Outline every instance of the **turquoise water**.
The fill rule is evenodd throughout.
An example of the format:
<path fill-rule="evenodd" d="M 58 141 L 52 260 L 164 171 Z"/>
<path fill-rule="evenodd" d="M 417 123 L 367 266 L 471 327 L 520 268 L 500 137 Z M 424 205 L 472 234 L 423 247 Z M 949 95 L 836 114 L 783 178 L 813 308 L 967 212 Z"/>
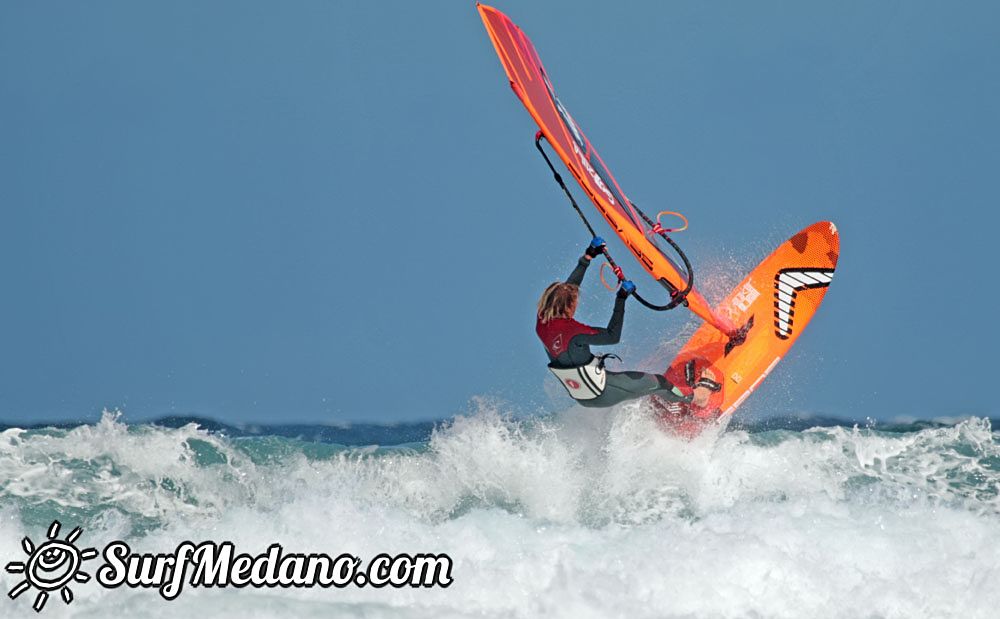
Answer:
<path fill-rule="evenodd" d="M 543 419 L 513 419 L 485 402 L 476 412 L 437 424 L 341 428 L 305 427 L 241 428 L 173 419 L 157 424 L 128 425 L 109 412 L 96 424 L 57 428 L 7 429 L 0 434 L 0 562 L 24 560 L 21 537 L 43 540 L 52 519 L 84 529 L 79 545 L 98 547 L 120 538 L 140 552 L 168 552 L 184 540 L 231 540 L 242 552 L 259 553 L 276 541 L 297 552 L 352 553 L 368 559 L 379 553 L 448 553 L 454 561 L 453 583 L 448 589 L 187 589 L 179 599 L 167 603 L 153 590 L 103 588 L 94 581 L 73 585 L 75 600 L 68 606 L 55 596 L 41 616 L 182 616 L 533 617 L 688 617 L 990 617 L 1000 605 L 1000 448 L 989 419 L 865 426 L 839 425 L 830 420 L 775 420 L 766 425 L 734 426 L 687 443 L 662 434 L 640 403 L 627 404 L 610 412 L 575 409 Z M 3 614 L 35 616 L 28 593 L 17 600 L 0 599 Z M 21 577 L 3 572 L 0 581 L 6 593 Z"/>

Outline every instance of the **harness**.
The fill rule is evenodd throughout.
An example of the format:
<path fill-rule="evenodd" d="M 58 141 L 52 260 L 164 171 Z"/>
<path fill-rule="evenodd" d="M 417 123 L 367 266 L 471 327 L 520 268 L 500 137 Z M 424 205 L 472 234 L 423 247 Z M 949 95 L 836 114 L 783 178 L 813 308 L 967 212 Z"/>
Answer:
<path fill-rule="evenodd" d="M 570 367 L 557 367 L 550 363 L 548 367 L 551 371 L 567 390 L 568 394 L 576 400 L 591 400 L 600 396 L 605 390 L 607 379 L 605 368 L 606 359 L 610 357 L 621 361 L 619 356 L 613 354 L 595 355 L 590 362 L 582 366 Z"/>

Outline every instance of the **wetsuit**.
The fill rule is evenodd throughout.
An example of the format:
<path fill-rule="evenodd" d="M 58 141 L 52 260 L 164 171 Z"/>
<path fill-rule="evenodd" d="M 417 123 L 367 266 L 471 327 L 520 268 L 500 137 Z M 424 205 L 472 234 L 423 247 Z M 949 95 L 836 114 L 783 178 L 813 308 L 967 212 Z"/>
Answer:
<path fill-rule="evenodd" d="M 587 407 L 610 407 L 625 401 L 649 395 L 657 395 L 671 401 L 684 401 L 688 400 L 664 376 L 634 371 L 616 372 L 604 371 L 602 362 L 590 351 L 590 346 L 615 345 L 620 341 L 627 297 L 617 296 L 611 318 L 606 328 L 597 328 L 585 325 L 571 318 L 555 318 L 543 324 L 539 319 L 536 324 L 536 332 L 546 349 L 550 362 L 549 366 L 580 405 Z M 581 257 L 566 282 L 580 286 L 590 262 L 586 257 Z M 590 371 L 605 375 L 604 385 L 595 384 L 582 369 L 589 367 Z M 564 378 L 565 370 L 580 369 L 580 373 L 576 380 Z M 582 391 L 587 398 L 577 397 Z"/>

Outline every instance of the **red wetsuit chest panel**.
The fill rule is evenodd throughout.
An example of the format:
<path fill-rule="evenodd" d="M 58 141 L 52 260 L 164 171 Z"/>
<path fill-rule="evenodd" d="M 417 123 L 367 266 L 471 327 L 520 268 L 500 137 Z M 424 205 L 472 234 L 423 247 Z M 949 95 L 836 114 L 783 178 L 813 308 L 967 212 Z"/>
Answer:
<path fill-rule="evenodd" d="M 577 335 L 583 334 L 592 335 L 598 333 L 598 330 L 572 319 L 564 318 L 556 318 L 544 323 L 540 319 L 536 323 L 536 333 L 542 342 L 550 356 L 554 359 L 567 350 L 571 339 Z"/>

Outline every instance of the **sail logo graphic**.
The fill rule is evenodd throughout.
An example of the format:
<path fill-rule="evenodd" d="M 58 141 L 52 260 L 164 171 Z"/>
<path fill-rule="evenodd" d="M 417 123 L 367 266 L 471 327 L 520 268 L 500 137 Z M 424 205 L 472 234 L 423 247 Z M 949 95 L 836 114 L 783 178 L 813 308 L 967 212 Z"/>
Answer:
<path fill-rule="evenodd" d="M 62 540 L 58 539 L 61 523 L 54 519 L 47 532 L 47 541 L 36 547 L 30 538 L 26 536 L 22 540 L 21 545 L 28 557 L 26 562 L 13 561 L 6 565 L 6 572 L 13 574 L 23 574 L 24 578 L 7 593 L 12 600 L 33 588 L 39 590 L 32 607 L 37 613 L 45 607 L 51 593 L 58 591 L 66 604 L 70 604 L 74 598 L 70 583 L 74 582 L 85 583 L 91 579 L 90 575 L 81 569 L 83 562 L 99 556 L 95 548 L 78 549 L 75 544 L 82 532 L 82 528 L 76 527 Z"/>
<path fill-rule="evenodd" d="M 573 134 L 574 140 L 580 145 L 584 144 L 584 139 L 574 120 L 558 98 L 554 94 L 550 86 L 549 91 L 551 96 L 554 101 L 558 111 L 570 129 Z"/>
<path fill-rule="evenodd" d="M 601 177 L 589 162 L 587 158 L 574 141 L 573 147 L 574 151 L 578 156 L 580 162 L 586 170 L 595 185 L 605 194 L 611 205 L 616 205 L 615 198 Z"/>

